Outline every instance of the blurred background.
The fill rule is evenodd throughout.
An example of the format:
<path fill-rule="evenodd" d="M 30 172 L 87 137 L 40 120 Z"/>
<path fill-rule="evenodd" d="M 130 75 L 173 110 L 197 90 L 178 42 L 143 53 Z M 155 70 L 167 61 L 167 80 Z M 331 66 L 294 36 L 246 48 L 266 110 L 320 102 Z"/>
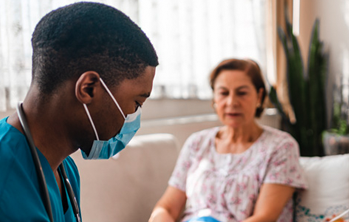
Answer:
<path fill-rule="evenodd" d="M 305 68 L 307 64 L 309 45 L 314 21 L 319 18 L 319 37 L 323 44 L 323 50 L 329 54 L 326 81 L 326 122 L 330 128 L 333 109 L 334 89 L 336 89 L 343 104 L 343 113 L 347 112 L 349 73 L 349 1 L 344 0 L 197 0 L 100 0 L 99 2 L 110 5 L 121 10 L 140 26 L 154 45 L 159 57 L 160 64 L 157 69 L 151 98 L 145 103 L 142 116 L 142 127 L 137 134 L 144 134 L 160 132 L 174 133 L 182 143 L 189 134 L 195 131 L 220 124 L 211 106 L 211 90 L 208 83 L 208 74 L 221 60 L 232 57 L 241 58 L 251 58 L 260 64 L 267 86 L 274 86 L 279 92 L 286 81 L 287 60 L 277 33 L 277 27 L 285 28 L 285 15 L 291 20 L 294 35 L 298 41 Z M 31 82 L 31 35 L 39 19 L 53 9 L 76 2 L 72 0 L 1 0 L 0 13 L 0 119 L 13 112 L 18 101 L 23 100 Z M 266 103 L 267 108 L 259 122 L 281 129 L 281 114 L 274 109 L 271 103 Z"/>

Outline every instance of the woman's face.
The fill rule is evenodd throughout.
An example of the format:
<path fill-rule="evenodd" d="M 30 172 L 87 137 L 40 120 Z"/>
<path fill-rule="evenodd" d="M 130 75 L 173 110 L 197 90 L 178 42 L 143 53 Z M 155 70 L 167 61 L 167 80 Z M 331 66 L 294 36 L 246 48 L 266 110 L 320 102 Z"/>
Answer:
<path fill-rule="evenodd" d="M 216 112 L 220 119 L 223 124 L 235 128 L 245 126 L 254 121 L 255 114 L 257 106 L 261 106 L 260 105 L 263 89 L 261 89 L 258 93 L 252 82 L 250 77 L 243 71 L 237 70 L 224 70 L 219 73 L 214 84 L 214 95 L 213 99 Z"/>

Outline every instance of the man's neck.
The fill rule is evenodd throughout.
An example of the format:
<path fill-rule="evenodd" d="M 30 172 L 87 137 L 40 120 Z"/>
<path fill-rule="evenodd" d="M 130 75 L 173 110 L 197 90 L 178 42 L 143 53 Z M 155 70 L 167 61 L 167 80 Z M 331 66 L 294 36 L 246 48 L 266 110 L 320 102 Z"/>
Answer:
<path fill-rule="evenodd" d="M 36 98 L 34 90 L 30 90 L 26 98 L 23 103 L 23 111 L 34 141 L 35 145 L 45 157 L 49 163 L 54 173 L 55 172 L 64 159 L 73 152 L 72 143 L 68 136 L 69 133 L 64 124 L 64 122 L 61 118 L 62 107 L 55 107 L 55 104 L 42 102 Z M 23 130 L 16 112 L 8 118 L 8 123 L 16 128 L 23 133 Z"/>

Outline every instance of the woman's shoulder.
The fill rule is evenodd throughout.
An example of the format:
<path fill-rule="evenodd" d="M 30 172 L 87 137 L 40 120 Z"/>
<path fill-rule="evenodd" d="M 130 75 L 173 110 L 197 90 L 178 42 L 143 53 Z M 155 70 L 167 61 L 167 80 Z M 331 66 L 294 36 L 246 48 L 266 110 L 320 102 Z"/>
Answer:
<path fill-rule="evenodd" d="M 277 144 L 290 143 L 297 143 L 295 139 L 287 132 L 283 131 L 279 129 L 264 125 L 261 125 L 262 129 L 263 128 L 265 136 L 265 141 L 269 141 Z"/>
<path fill-rule="evenodd" d="M 184 147 L 189 147 L 193 148 L 196 147 L 195 150 L 199 147 L 208 146 L 213 142 L 216 135 L 219 130 L 220 127 L 211 127 L 213 128 L 209 128 L 198 131 L 191 134 L 187 139 L 184 145 Z"/>
<path fill-rule="evenodd" d="M 189 138 L 193 138 L 191 139 L 198 138 L 214 138 L 219 130 L 221 128 L 217 126 L 218 127 L 214 127 L 205 129 L 198 131 L 195 132 L 190 135 Z"/>
<path fill-rule="evenodd" d="M 287 132 L 268 126 L 262 126 L 264 130 L 264 135 L 262 140 L 261 141 L 261 149 L 263 149 L 272 156 L 275 155 L 279 155 L 283 156 L 292 155 L 299 156 L 299 146 L 297 141 Z"/>

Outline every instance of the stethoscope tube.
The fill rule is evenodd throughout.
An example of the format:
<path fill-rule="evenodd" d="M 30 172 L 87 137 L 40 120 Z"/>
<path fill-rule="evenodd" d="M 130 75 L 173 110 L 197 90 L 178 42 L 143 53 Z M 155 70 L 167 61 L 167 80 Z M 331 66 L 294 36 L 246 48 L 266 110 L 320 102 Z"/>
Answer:
<path fill-rule="evenodd" d="M 29 129 L 22 106 L 22 103 L 18 103 L 17 110 L 18 116 L 21 124 L 32 155 L 34 162 L 39 181 L 39 184 L 41 188 L 41 193 L 43 197 L 43 199 L 44 205 L 49 217 L 50 221 L 53 222 L 53 218 L 51 204 L 44 174 L 39 157 L 37 153 L 36 148 L 34 142 L 32 138 L 33 138 Z"/>
<path fill-rule="evenodd" d="M 25 115 L 23 110 L 22 103 L 18 103 L 17 108 L 17 113 L 21 124 L 32 155 L 39 182 L 39 185 L 41 189 L 41 193 L 46 211 L 51 222 L 54 222 L 53 217 L 51 203 L 47 187 L 46 181 L 42 167 L 36 148 L 34 141 L 27 123 Z M 77 221 L 80 222 L 80 217 L 78 204 L 72 188 L 63 165 L 62 163 L 60 166 L 61 171 L 67 190 L 75 216 Z"/>
<path fill-rule="evenodd" d="M 72 207 L 73 207 L 73 211 L 75 215 L 77 222 L 80 222 L 79 206 L 78 205 L 77 200 L 71 185 L 69 180 L 66 174 L 65 167 L 64 169 L 63 162 L 60 166 L 61 172 L 63 177 L 65 181 L 64 180 L 67 189 L 68 195 L 70 199 Z"/>

